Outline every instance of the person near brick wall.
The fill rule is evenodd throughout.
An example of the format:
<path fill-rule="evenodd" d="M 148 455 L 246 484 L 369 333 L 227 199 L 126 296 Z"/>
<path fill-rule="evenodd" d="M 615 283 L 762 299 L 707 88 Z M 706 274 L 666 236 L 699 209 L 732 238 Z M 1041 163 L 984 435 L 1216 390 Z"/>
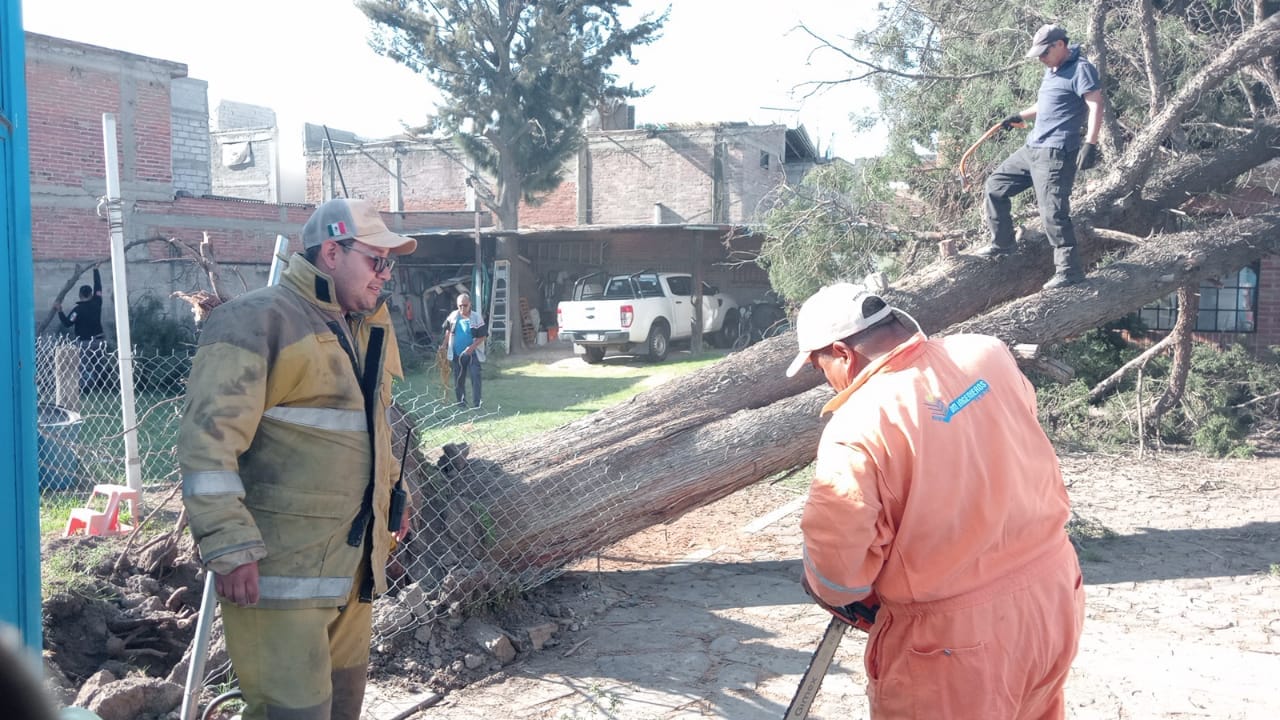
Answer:
<path fill-rule="evenodd" d="M 81 285 L 78 292 L 79 298 L 70 314 L 63 313 L 61 303 L 55 303 L 53 307 L 57 311 L 62 327 L 71 327 L 79 350 L 80 372 L 80 387 L 83 392 L 93 389 L 97 386 L 103 362 L 103 354 L 105 346 L 104 331 L 101 318 L 102 312 L 102 284 L 99 270 L 95 267 L 93 271 L 93 286 Z"/>
<path fill-rule="evenodd" d="M 392 455 L 388 412 L 393 377 L 402 377 L 400 358 L 383 290 L 397 255 L 412 253 L 417 241 L 389 232 L 374 207 L 364 200 L 334 199 L 319 206 L 303 228 L 304 253 L 292 255 L 278 285 L 253 291 L 214 308 L 204 326 L 193 362 L 177 446 L 184 502 L 203 563 L 213 573 L 221 608 L 227 648 L 247 706 L 243 719 L 359 720 L 370 654 L 372 598 L 387 591 L 386 566 L 394 538 L 402 541 L 408 530 L 408 498 L 397 481 L 398 463 Z"/>
<path fill-rule="evenodd" d="M 482 407 L 482 364 L 485 358 L 484 344 L 488 333 L 482 315 L 472 308 L 472 301 L 468 292 L 458 294 L 456 301 L 457 309 L 446 318 L 444 325 L 447 357 L 451 364 L 456 401 L 459 405 L 466 407 L 465 387 L 468 377 L 471 383 L 474 408 Z"/>

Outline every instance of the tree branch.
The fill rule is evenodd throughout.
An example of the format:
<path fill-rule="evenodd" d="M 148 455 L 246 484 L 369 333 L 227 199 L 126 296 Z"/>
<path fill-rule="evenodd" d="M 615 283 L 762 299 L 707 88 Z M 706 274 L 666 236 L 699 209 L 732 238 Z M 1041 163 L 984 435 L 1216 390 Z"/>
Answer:
<path fill-rule="evenodd" d="M 817 93 L 834 86 L 856 82 L 878 75 L 885 75 L 918 81 L 966 81 L 1003 74 L 1023 64 L 1022 60 L 1002 67 L 959 75 L 951 75 L 905 72 L 877 65 L 861 58 L 839 47 L 801 23 L 795 27 L 820 43 L 818 49 L 828 49 L 838 53 L 856 65 L 866 68 L 866 72 L 837 80 L 827 80 L 807 81 L 796 85 L 793 89 L 810 88 L 802 97 L 810 97 Z"/>

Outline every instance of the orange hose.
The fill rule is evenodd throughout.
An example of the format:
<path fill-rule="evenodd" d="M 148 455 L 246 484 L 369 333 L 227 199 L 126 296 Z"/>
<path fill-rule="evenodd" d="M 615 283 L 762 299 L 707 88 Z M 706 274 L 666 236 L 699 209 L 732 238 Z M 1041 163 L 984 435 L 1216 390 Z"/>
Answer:
<path fill-rule="evenodd" d="M 969 188 L 965 166 L 969 158 L 980 145 L 992 137 L 1002 129 L 1003 125 L 1003 121 L 997 123 L 990 128 L 975 142 L 963 153 L 958 165 L 958 171 L 960 178 L 962 191 L 968 192 Z"/>

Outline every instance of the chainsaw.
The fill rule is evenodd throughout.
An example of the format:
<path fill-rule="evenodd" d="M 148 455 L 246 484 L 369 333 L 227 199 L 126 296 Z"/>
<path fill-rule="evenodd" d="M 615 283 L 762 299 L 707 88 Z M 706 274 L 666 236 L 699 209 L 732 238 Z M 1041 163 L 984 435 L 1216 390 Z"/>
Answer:
<path fill-rule="evenodd" d="M 782 720 L 802 720 L 806 718 L 833 660 L 836 651 L 848 627 L 851 626 L 868 633 L 875 622 L 878 605 L 872 606 L 857 601 L 841 607 L 831 607 L 819 602 L 822 607 L 832 613 L 832 617 L 802 677 L 798 688 Z"/>

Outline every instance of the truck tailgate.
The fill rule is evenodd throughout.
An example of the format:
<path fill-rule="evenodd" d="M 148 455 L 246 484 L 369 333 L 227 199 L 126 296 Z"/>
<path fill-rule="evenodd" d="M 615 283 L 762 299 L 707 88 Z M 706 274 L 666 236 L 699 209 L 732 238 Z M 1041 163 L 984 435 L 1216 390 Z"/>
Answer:
<path fill-rule="evenodd" d="M 631 301 L 611 300 L 585 300 L 581 301 L 562 301 L 559 306 L 560 331 L 614 331 L 621 330 L 620 308 L 622 304 Z"/>

